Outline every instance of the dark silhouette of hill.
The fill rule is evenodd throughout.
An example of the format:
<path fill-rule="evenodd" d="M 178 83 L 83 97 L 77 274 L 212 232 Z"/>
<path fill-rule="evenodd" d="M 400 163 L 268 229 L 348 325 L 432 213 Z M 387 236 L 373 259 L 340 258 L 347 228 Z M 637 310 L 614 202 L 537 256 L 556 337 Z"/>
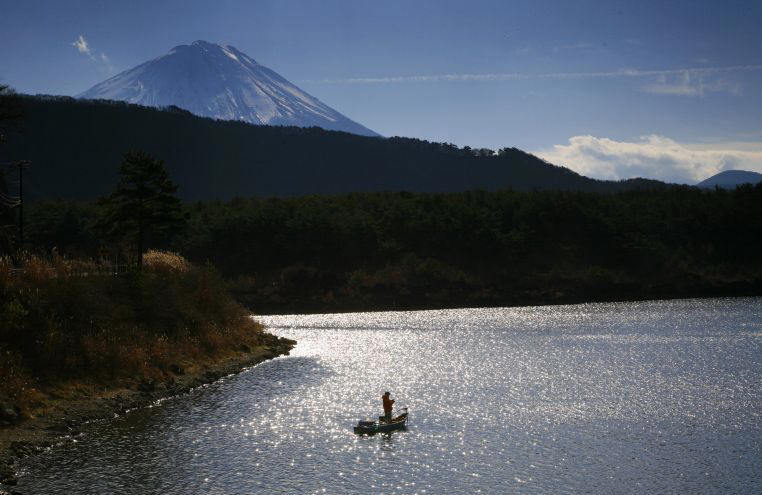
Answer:
<path fill-rule="evenodd" d="M 479 189 L 545 190 L 549 189 L 604 192 L 664 187 L 662 182 L 642 179 L 615 182 L 590 179 L 514 148 L 504 148 L 496 152 L 401 137 L 377 138 L 315 128 L 264 126 L 199 117 L 175 107 L 159 109 L 113 101 L 72 99 L 68 97 L 14 95 L 3 98 L 17 98 L 24 114 L 21 132 L 10 141 L 5 151 L 11 159 L 22 158 L 32 160 L 32 166 L 25 177 L 26 194 L 29 199 L 56 198 L 94 198 L 108 194 L 116 181 L 118 164 L 126 151 L 139 148 L 163 160 L 183 199 L 226 199 L 239 196 L 287 196 L 372 191 L 451 192 Z"/>
<path fill-rule="evenodd" d="M 762 181 L 762 174 L 756 172 L 739 170 L 727 170 L 712 176 L 697 184 L 697 187 L 704 188 L 712 188 L 716 187 L 727 188 L 734 188 L 743 184 L 755 184 Z"/>

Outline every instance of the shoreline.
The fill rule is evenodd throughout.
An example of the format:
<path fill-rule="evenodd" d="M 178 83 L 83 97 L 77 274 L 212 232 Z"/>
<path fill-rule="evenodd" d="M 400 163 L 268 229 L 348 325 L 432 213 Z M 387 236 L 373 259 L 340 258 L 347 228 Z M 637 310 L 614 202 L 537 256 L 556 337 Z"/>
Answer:
<path fill-rule="evenodd" d="M 157 401 L 186 393 L 197 387 L 214 382 L 223 377 L 234 374 L 273 358 L 288 354 L 297 342 L 266 333 L 267 343 L 253 349 L 242 349 L 234 355 L 215 361 L 192 363 L 187 370 L 177 367 L 169 379 L 161 382 L 151 382 L 131 380 L 106 384 L 84 383 L 64 383 L 46 388 L 37 414 L 8 426 L 0 426 L 0 494 L 16 484 L 16 467 L 19 460 L 73 439 L 88 422 L 111 418 L 116 414 L 123 414 L 135 409 L 148 406 Z"/>
<path fill-rule="evenodd" d="M 46 403 L 41 413 L 8 426 L 0 426 L 0 495 L 21 494 L 12 490 L 16 483 L 17 462 L 26 457 L 44 452 L 48 449 L 72 441 L 91 421 L 106 420 L 133 410 L 149 406 L 161 400 L 181 395 L 201 386 L 212 383 L 223 377 L 236 374 L 263 362 L 281 356 L 288 355 L 295 345 L 295 341 L 270 334 L 265 334 L 266 343 L 253 349 L 243 348 L 234 355 L 214 361 L 194 363 L 185 370 L 173 370 L 169 381 L 149 383 L 130 380 L 107 384 L 85 383 L 72 391 L 69 382 L 45 389 Z M 675 297 L 611 298 L 607 300 L 588 300 L 532 302 L 498 305 L 408 308 L 377 308 L 337 311 L 318 311 L 299 313 L 268 313 L 266 316 L 401 311 L 428 311 L 473 308 L 489 308 L 535 306 L 539 307 L 620 302 L 660 301 L 723 298 L 748 298 L 761 297 L 757 294 L 738 295 L 712 295 Z"/>
<path fill-rule="evenodd" d="M 634 302 L 713 299 L 722 298 L 749 298 L 762 297 L 762 291 L 753 291 L 753 292 L 705 294 L 678 294 L 670 296 L 661 296 L 657 295 L 645 296 L 598 298 L 562 298 L 554 300 L 542 299 L 530 299 L 502 303 L 484 304 L 479 303 L 462 305 L 454 304 L 429 305 L 421 304 L 399 305 L 379 304 L 375 305 L 371 304 L 364 308 L 358 308 L 353 306 L 324 308 L 312 308 L 304 310 L 282 310 L 260 311 L 259 316 L 317 315 L 348 313 L 387 312 L 427 311 L 467 309 L 504 308 L 558 306 L 589 304 L 622 303 Z"/>

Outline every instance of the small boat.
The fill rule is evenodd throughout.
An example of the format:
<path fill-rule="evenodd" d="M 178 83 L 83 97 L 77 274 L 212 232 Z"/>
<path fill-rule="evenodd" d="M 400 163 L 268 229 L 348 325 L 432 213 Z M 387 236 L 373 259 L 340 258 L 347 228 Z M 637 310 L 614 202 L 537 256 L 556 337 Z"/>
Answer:
<path fill-rule="evenodd" d="M 403 413 L 395 417 L 389 422 L 384 421 L 384 416 L 379 416 L 379 421 L 359 421 L 357 426 L 354 427 L 354 433 L 359 434 L 372 434 L 386 432 L 403 429 L 406 427 L 408 416 L 408 412 L 407 408 L 403 408 Z"/>

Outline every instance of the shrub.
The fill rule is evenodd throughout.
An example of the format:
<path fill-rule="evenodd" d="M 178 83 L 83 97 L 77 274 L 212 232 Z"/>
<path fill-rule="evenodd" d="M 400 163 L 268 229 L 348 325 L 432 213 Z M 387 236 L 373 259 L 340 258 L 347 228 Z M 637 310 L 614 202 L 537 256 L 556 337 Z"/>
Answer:
<path fill-rule="evenodd" d="M 178 254 L 150 250 L 144 257 L 145 267 L 117 275 L 95 262 L 58 258 L 51 261 L 28 255 L 22 261 L 23 271 L 11 277 L 10 260 L 0 260 L 0 349 L 18 358 L 7 366 L 15 371 L 3 369 L 3 376 L 18 376 L 24 373 L 50 381 L 81 377 L 101 379 L 160 377 L 172 363 L 188 359 L 204 359 L 258 345 L 262 342 L 261 326 L 251 319 L 248 311 L 230 297 L 220 276 L 212 266 L 193 266 Z M 11 385 L 0 383 L 0 392 Z"/>
<path fill-rule="evenodd" d="M 153 250 L 149 250 L 144 254 L 143 259 L 144 268 L 154 272 L 162 274 L 179 273 L 185 273 L 189 271 L 190 265 L 186 259 L 180 255 L 176 253 Z"/>

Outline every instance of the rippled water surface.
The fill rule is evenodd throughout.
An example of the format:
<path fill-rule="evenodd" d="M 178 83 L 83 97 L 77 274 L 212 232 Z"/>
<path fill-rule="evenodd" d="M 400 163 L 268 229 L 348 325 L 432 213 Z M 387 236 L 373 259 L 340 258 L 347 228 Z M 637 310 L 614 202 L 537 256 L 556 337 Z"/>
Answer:
<path fill-rule="evenodd" d="M 300 341 L 291 356 L 266 362 L 243 373 L 105 423 L 91 425 L 77 441 L 26 461 L 17 490 L 26 493 L 246 494 L 251 493 L 656 493 L 762 493 L 762 299 L 756 298 L 461 310 L 260 317 L 276 333 Z M 380 394 L 389 389 L 399 406 L 410 406 L 409 429 L 386 436 L 356 437 L 351 430 L 356 420 L 380 414 Z"/>

